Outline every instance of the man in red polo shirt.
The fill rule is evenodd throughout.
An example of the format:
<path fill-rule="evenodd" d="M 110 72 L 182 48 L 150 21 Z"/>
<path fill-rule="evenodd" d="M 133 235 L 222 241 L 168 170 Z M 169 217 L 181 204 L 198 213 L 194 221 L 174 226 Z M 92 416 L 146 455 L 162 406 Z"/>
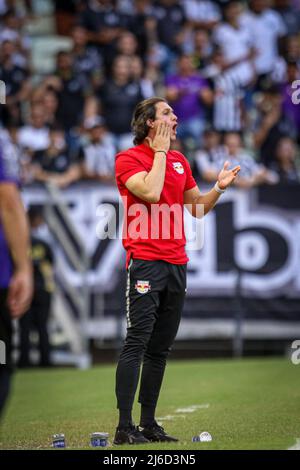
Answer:
<path fill-rule="evenodd" d="M 185 250 L 186 239 L 184 234 L 183 213 L 185 204 L 195 217 L 200 217 L 213 208 L 220 196 L 234 180 L 240 170 L 239 166 L 229 170 L 226 162 L 213 189 L 207 193 L 201 194 L 192 175 L 188 161 L 180 152 L 170 150 L 170 142 L 176 140 L 177 118 L 168 103 L 162 98 L 150 98 L 139 103 L 135 110 L 132 122 L 135 147 L 116 155 L 116 180 L 125 208 L 125 220 L 123 234 L 123 243 L 127 253 L 127 281 L 126 298 L 127 320 L 127 335 L 119 360 L 116 375 L 116 388 L 117 404 L 120 414 L 114 444 L 134 444 L 152 442 L 173 442 L 178 440 L 168 435 L 155 421 L 155 411 L 163 378 L 167 357 L 170 351 L 178 329 L 186 290 L 186 264 L 188 260 Z M 141 405 L 141 418 L 139 427 L 134 427 L 131 414 L 142 362 L 143 362 L 139 398 Z"/>

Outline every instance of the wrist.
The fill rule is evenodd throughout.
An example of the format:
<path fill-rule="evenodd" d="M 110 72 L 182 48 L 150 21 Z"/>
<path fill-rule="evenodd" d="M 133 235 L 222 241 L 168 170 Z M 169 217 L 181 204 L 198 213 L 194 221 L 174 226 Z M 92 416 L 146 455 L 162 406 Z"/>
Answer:
<path fill-rule="evenodd" d="M 157 153 L 164 153 L 165 155 L 166 157 L 167 155 L 167 151 L 162 149 L 156 149 L 158 150 L 154 149 L 154 153 L 156 154 Z"/>
<path fill-rule="evenodd" d="M 15 266 L 15 272 L 20 273 L 26 273 L 28 274 L 32 273 L 33 269 L 32 265 L 32 261 L 29 259 L 21 263 L 16 263 Z"/>
<path fill-rule="evenodd" d="M 219 185 L 218 181 L 217 181 L 214 186 L 214 190 L 219 194 L 223 194 L 226 190 L 226 188 L 224 189 L 222 189 Z"/>

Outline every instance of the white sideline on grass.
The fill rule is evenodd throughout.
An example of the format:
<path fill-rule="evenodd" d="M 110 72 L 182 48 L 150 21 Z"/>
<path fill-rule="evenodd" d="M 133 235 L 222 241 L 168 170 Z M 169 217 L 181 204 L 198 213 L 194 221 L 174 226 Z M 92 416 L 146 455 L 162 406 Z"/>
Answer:
<path fill-rule="evenodd" d="M 287 449 L 289 450 L 300 450 L 300 438 L 296 438 L 296 443 L 292 446 Z"/>
<path fill-rule="evenodd" d="M 179 408 L 174 411 L 178 414 L 176 415 L 167 415 L 162 417 L 158 417 L 157 420 L 159 425 L 161 425 L 163 421 L 171 421 L 177 418 L 186 418 L 185 414 L 180 414 L 183 413 L 192 413 L 196 411 L 198 409 L 205 409 L 209 408 L 210 404 L 202 404 L 200 405 L 192 405 L 188 407 L 184 408 Z"/>
<path fill-rule="evenodd" d="M 163 417 L 158 417 L 157 420 L 162 421 L 170 421 L 175 419 L 179 417 L 183 418 L 186 416 L 184 415 L 177 416 L 173 415 L 167 415 Z"/>
<path fill-rule="evenodd" d="M 178 408 L 176 411 L 176 413 L 192 413 L 196 411 L 198 409 L 205 409 L 209 408 L 210 405 L 208 404 L 204 404 L 200 405 L 192 405 L 188 407 L 184 408 Z"/>

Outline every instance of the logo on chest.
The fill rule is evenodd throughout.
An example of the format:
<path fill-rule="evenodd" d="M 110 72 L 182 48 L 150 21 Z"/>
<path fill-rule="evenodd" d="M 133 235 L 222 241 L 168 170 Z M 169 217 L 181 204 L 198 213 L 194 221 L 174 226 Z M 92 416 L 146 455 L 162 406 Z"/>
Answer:
<path fill-rule="evenodd" d="M 151 290 L 150 281 L 138 280 L 135 285 L 135 289 L 136 289 L 138 293 L 142 294 L 146 294 L 147 292 Z"/>
<path fill-rule="evenodd" d="M 182 174 L 184 173 L 184 169 L 181 163 L 180 162 L 177 162 L 173 163 L 173 165 L 174 171 L 175 169 L 178 174 Z"/>

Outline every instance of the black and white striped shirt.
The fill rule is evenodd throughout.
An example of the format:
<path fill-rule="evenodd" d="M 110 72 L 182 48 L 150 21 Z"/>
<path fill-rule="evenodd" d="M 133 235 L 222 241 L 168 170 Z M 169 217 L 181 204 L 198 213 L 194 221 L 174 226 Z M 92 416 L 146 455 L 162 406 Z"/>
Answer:
<path fill-rule="evenodd" d="M 240 131 L 242 128 L 242 121 L 241 104 L 244 94 L 239 75 L 234 69 L 225 72 L 215 77 L 214 81 L 215 95 L 213 117 L 214 128 L 220 131 Z"/>

